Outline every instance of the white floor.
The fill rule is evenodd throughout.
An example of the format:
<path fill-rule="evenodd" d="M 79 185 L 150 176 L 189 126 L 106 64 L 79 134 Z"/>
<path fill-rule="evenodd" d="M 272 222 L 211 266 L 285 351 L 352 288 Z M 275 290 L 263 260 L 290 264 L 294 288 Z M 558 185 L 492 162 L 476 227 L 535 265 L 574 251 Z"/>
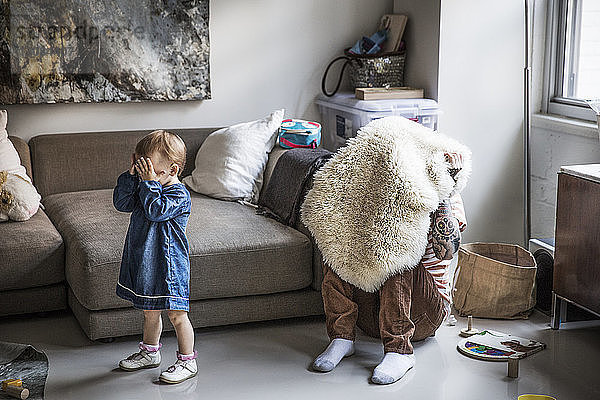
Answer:
<path fill-rule="evenodd" d="M 415 345 L 417 364 L 400 382 L 387 386 L 369 384 L 370 373 L 383 354 L 378 340 L 359 336 L 356 355 L 346 359 L 332 372 L 326 374 L 311 372 L 308 368 L 312 360 L 328 343 L 322 318 L 297 319 L 196 330 L 197 349 L 199 353 L 199 373 L 197 378 L 175 386 L 157 383 L 158 369 L 127 373 L 115 368 L 120 358 L 135 351 L 139 337 L 120 338 L 110 344 L 92 342 L 87 339 L 71 315 L 64 311 L 44 317 L 28 317 L 0 318 L 0 340 L 32 344 L 48 354 L 50 368 L 46 389 L 46 400 L 86 399 L 254 399 L 371 399 L 449 399 L 473 400 L 516 399 L 519 394 L 530 393 L 549 394 L 560 400 L 582 399 L 587 400 L 600 399 L 600 321 L 565 323 L 559 332 L 550 330 L 547 317 L 536 313 L 527 321 L 509 321 L 475 320 L 475 327 L 493 329 L 545 342 L 549 348 L 520 362 L 520 377 L 514 380 L 507 377 L 507 364 L 470 359 L 456 352 L 457 332 L 466 324 L 464 318 L 454 327 L 443 325 L 434 337 Z M 176 339 L 171 332 L 163 337 L 163 368 L 175 359 Z"/>

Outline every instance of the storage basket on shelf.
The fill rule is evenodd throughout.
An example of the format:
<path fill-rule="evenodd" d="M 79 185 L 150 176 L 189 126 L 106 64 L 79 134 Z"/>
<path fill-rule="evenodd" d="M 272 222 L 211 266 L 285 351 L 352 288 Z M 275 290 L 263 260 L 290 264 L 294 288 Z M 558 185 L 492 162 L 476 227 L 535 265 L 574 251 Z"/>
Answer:
<path fill-rule="evenodd" d="M 349 73 L 350 83 L 353 89 L 365 87 L 400 87 L 404 86 L 404 72 L 406 56 L 406 51 L 391 52 L 373 55 L 351 53 L 349 48 L 344 50 L 344 55 L 336 58 L 330 62 L 325 71 L 322 81 L 322 92 L 327 96 L 333 96 L 339 89 L 345 68 L 349 65 Z M 346 60 L 343 65 L 335 88 L 333 92 L 327 92 L 326 87 L 326 80 L 329 70 L 333 64 L 340 60 Z"/>
<path fill-rule="evenodd" d="M 458 266 L 455 275 L 453 295 L 454 306 L 461 316 L 471 315 L 475 317 L 509 319 L 526 319 L 535 305 L 535 294 L 534 289 L 536 270 L 535 260 L 529 251 L 517 245 L 497 243 L 469 243 L 461 246 L 459 250 Z"/>

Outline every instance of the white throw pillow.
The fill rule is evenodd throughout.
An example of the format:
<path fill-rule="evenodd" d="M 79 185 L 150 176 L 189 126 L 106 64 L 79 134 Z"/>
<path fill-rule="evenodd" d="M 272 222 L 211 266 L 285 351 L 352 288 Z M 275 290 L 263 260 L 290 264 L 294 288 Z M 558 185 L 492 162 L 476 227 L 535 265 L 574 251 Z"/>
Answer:
<path fill-rule="evenodd" d="M 7 110 L 0 110 L 0 171 L 6 171 L 20 176 L 31 183 L 31 180 L 27 174 L 25 167 L 22 166 L 20 158 L 12 143 L 8 138 L 8 133 L 6 129 L 7 123 Z"/>
<path fill-rule="evenodd" d="M 220 199 L 227 200 L 243 200 L 256 203 L 262 186 L 264 169 L 268 160 L 268 155 L 276 143 L 278 131 L 283 119 L 284 109 L 275 111 L 269 116 L 260 120 L 238 124 L 213 132 L 203 143 L 196 156 L 195 167 L 191 175 L 183 179 L 183 182 L 196 192 Z"/>

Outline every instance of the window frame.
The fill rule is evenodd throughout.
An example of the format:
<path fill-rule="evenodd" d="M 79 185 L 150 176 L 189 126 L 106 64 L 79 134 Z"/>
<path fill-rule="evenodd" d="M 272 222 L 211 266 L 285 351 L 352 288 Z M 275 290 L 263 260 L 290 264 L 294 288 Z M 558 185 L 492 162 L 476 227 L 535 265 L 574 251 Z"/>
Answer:
<path fill-rule="evenodd" d="M 567 56 L 565 43 L 567 36 L 567 7 L 569 0 L 549 0 L 546 31 L 546 53 L 544 71 L 544 84 L 542 96 L 542 112 L 549 114 L 554 114 L 562 116 L 596 122 L 597 118 L 593 110 L 582 100 L 562 96 L 564 80 L 564 67 L 565 57 L 569 56 L 570 62 L 578 62 L 578 58 L 575 53 L 578 46 L 570 46 L 571 54 Z M 580 17 L 581 11 L 578 0 L 572 0 L 576 8 L 576 14 L 575 18 Z M 570 32 L 575 41 L 580 41 L 577 32 Z M 569 82 L 569 91 L 573 90 L 574 82 Z"/>

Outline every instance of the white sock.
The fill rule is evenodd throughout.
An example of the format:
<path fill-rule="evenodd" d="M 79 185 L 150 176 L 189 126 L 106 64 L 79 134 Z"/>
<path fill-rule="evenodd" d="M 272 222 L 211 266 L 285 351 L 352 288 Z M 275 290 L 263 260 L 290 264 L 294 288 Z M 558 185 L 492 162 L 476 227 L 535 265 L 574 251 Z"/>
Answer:
<path fill-rule="evenodd" d="M 326 349 L 313 361 L 313 369 L 322 372 L 328 372 L 334 369 L 344 357 L 354 354 L 354 341 L 338 338 L 332 340 Z"/>
<path fill-rule="evenodd" d="M 380 384 L 390 384 L 396 382 L 405 375 L 407 371 L 415 365 L 416 361 L 414 354 L 402 354 L 391 352 L 387 352 L 382 361 L 374 370 L 371 380 L 373 383 Z"/>

